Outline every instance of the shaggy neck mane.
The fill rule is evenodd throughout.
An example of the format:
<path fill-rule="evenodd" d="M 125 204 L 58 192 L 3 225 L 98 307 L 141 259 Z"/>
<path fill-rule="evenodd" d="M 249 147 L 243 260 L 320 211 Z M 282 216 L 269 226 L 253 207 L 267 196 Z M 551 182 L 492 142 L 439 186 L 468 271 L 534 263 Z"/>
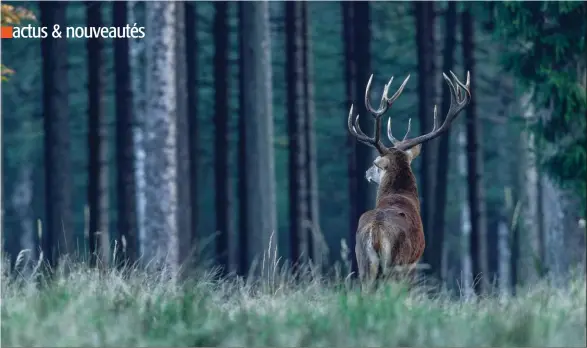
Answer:
<path fill-rule="evenodd" d="M 377 193 L 376 207 L 380 207 L 380 205 L 386 205 L 386 198 L 395 194 L 399 194 L 414 199 L 418 202 L 418 192 L 416 183 L 416 179 L 411 169 L 408 161 L 398 160 L 393 170 L 387 171 L 383 174 Z"/>

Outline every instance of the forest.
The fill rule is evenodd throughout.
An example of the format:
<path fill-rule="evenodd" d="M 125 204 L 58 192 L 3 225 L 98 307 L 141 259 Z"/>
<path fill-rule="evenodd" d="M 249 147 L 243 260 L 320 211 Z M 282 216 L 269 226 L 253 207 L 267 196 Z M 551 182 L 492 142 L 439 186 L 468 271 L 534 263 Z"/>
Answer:
<path fill-rule="evenodd" d="M 1 141 L 2 345 L 19 346 L 46 344 L 57 346 L 214 346 L 218 345 L 379 346 L 487 346 L 581 346 L 585 341 L 585 290 L 587 135 L 586 57 L 587 7 L 586 2 L 330 1 L 115 1 L 111 2 L 5 1 L 2 5 L 2 26 L 69 27 L 144 27 L 144 38 L 17 38 L 1 40 Z M 355 291 L 358 283 L 357 231 L 360 215 L 375 207 L 378 185 L 368 181 L 365 174 L 379 154 L 351 133 L 349 115 L 360 115 L 359 128 L 390 146 L 385 128 L 390 120 L 396 137 L 426 135 L 452 111 L 451 86 L 443 76 L 452 74 L 463 83 L 470 78 L 469 101 L 443 134 L 422 144 L 420 155 L 410 164 L 416 178 L 425 247 L 417 266 L 418 286 L 391 283 L 371 294 Z M 375 106 L 385 88 L 391 97 L 403 82 L 406 86 L 380 122 L 369 115 L 368 97 Z M 112 327 L 118 319 L 127 324 L 127 329 Z M 25 328 L 32 324 L 40 328 L 36 334 Z"/>

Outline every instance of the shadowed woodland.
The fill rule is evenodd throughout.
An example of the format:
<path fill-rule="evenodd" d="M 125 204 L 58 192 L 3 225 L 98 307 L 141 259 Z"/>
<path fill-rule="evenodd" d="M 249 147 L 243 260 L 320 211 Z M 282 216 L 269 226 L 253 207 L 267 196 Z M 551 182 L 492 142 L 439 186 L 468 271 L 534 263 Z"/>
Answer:
<path fill-rule="evenodd" d="M 405 89 L 383 119 L 392 118 L 396 137 L 404 133 L 411 118 L 411 138 L 431 131 L 435 104 L 441 121 L 450 106 L 449 89 L 441 74 L 452 71 L 463 82 L 470 71 L 472 99 L 444 135 L 426 143 L 412 165 L 417 181 L 426 245 L 420 271 L 425 278 L 458 293 L 514 292 L 518 285 L 531 284 L 548 275 L 559 280 L 585 261 L 586 89 L 585 39 L 587 10 L 585 2 L 203 2 L 35 2 L 2 3 L 2 24 L 53 26 L 145 26 L 144 39 L 2 39 L 2 244 L 13 272 L 20 275 L 30 273 L 39 259 L 55 269 L 66 255 L 99 267 L 162 267 L 187 274 L 196 267 L 218 267 L 221 274 L 259 275 L 264 254 L 269 250 L 283 263 L 312 266 L 313 272 L 327 275 L 356 273 L 355 238 L 359 216 L 374 206 L 377 186 L 364 178 L 377 155 L 373 149 L 356 141 L 346 126 L 351 103 L 360 116 L 361 129 L 372 135 L 374 124 L 364 105 L 366 84 L 373 73 L 370 99 L 375 101 L 392 75 L 391 95 L 409 74 Z"/>

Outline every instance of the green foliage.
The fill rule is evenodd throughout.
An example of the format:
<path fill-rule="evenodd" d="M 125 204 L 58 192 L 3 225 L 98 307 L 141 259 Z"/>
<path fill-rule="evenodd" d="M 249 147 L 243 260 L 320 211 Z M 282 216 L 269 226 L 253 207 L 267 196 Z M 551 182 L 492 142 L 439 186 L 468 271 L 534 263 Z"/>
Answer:
<path fill-rule="evenodd" d="M 392 283 L 367 296 L 347 287 L 340 281 L 328 283 L 303 277 L 297 285 L 292 282 L 293 276 L 286 272 L 276 272 L 280 275 L 272 280 L 271 290 L 233 280 L 215 280 L 208 274 L 199 274 L 184 284 L 178 284 L 136 271 L 123 276 L 116 271 L 100 274 L 83 266 L 72 267 L 68 275 L 57 275 L 55 281 L 43 289 L 35 288 L 35 282 L 22 284 L 2 279 L 2 346 L 90 346 L 99 347 L 122 346 L 289 346 L 306 347 L 445 346 L 449 347 L 480 346 L 507 347 L 535 346 L 582 347 L 585 341 L 585 312 L 586 304 L 584 275 L 560 288 L 553 288 L 544 283 L 534 288 L 521 291 L 519 297 L 484 298 L 477 301 L 452 300 L 442 295 L 432 300 L 416 289 L 409 292 L 402 284 Z"/>
<path fill-rule="evenodd" d="M 565 187 L 579 192 L 584 206 L 585 200 L 587 165 L 585 118 L 587 107 L 587 100 L 585 86 L 586 71 L 585 58 L 585 34 L 587 30 L 587 11 L 584 2 L 564 2 L 506 2 L 496 6 L 496 31 L 500 38 L 505 39 L 510 49 L 504 52 L 503 59 L 506 69 L 515 74 L 526 91 L 533 91 L 531 102 L 536 106 L 537 111 L 546 110 L 545 116 L 539 114 L 531 128 L 538 136 L 541 145 L 542 163 L 549 173 Z"/>

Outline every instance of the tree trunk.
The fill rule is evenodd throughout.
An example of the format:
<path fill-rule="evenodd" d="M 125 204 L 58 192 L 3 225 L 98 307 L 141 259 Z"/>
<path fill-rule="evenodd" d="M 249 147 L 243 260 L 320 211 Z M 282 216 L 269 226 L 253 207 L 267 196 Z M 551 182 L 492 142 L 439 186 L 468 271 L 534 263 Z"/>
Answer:
<path fill-rule="evenodd" d="M 343 37 L 345 48 L 345 78 L 347 86 L 347 93 L 348 107 L 354 104 L 354 112 L 361 115 L 367 115 L 366 108 L 364 104 L 364 95 L 367 82 L 371 73 L 371 63 L 370 42 L 371 41 L 369 2 L 343 2 Z M 374 149 L 362 144 L 358 146 L 355 138 L 348 132 L 347 144 L 349 151 L 348 167 L 349 179 L 350 222 L 348 246 L 353 276 L 357 276 L 357 263 L 354 249 L 356 242 L 356 230 L 361 214 L 370 209 L 375 200 L 375 189 L 367 182 L 362 174 L 369 167 L 376 156 Z M 361 129 L 373 129 L 374 123 L 371 117 L 363 117 L 359 119 Z"/>
<path fill-rule="evenodd" d="M 308 253 L 314 264 L 319 267 L 324 266 L 325 258 L 326 243 L 320 229 L 319 212 L 318 171 L 316 158 L 317 154 L 314 125 L 315 121 L 314 92 L 314 72 L 312 43 L 310 29 L 309 11 L 307 2 L 302 2 L 302 24 L 303 38 L 302 44 L 304 64 L 304 99 L 305 115 L 306 155 L 306 159 L 307 163 L 306 168 L 307 188 L 308 224 L 307 229 Z"/>
<path fill-rule="evenodd" d="M 356 273 L 357 269 L 356 258 L 353 248 L 356 243 L 356 231 L 359 218 L 362 212 L 359 208 L 358 195 L 358 190 L 357 165 L 355 159 L 355 154 L 357 145 L 357 141 L 350 132 L 347 135 L 347 159 L 349 186 L 349 220 L 348 239 L 350 256 L 351 266 L 350 271 Z M 355 86 L 354 81 L 356 78 L 356 65 L 354 59 L 356 49 L 354 39 L 354 2 L 348 1 L 341 2 L 343 17 L 342 23 L 343 27 L 343 35 L 342 39 L 344 47 L 345 80 L 347 107 L 350 108 L 353 103 Z M 347 123 L 345 118 L 344 126 Z"/>
<path fill-rule="evenodd" d="M 146 6 L 147 70 L 147 116 L 145 122 L 146 133 L 145 146 L 147 152 L 146 165 L 146 214 L 149 218 L 146 224 L 146 242 L 144 250 L 144 262 L 151 263 L 156 267 L 164 267 L 172 272 L 176 271 L 179 262 L 178 217 L 178 195 L 177 136 L 178 116 L 177 103 L 178 99 L 176 61 L 176 33 L 175 22 L 178 3 L 168 2 L 147 2 Z"/>
<path fill-rule="evenodd" d="M 433 2 L 427 1 L 419 1 L 414 3 L 416 20 L 416 34 L 418 58 L 418 94 L 419 104 L 418 111 L 420 135 L 431 131 L 432 114 L 434 99 L 434 61 L 432 52 L 434 52 L 434 7 Z M 432 178 L 433 151 L 428 151 L 428 148 L 433 148 L 429 142 L 425 147 L 422 152 L 420 163 L 420 181 L 418 186 L 420 194 L 421 215 L 422 219 L 425 237 L 427 244 L 437 246 L 436 240 L 433 240 L 433 235 L 431 226 L 433 189 Z M 424 263 L 431 264 L 433 255 L 432 248 L 426 248 L 423 257 Z M 438 269 L 437 265 L 431 265 L 432 269 Z"/>
<path fill-rule="evenodd" d="M 182 266 L 180 270 L 182 271 L 186 270 L 187 263 L 192 250 L 191 237 L 192 233 L 191 216 L 192 211 L 191 206 L 190 188 L 192 184 L 190 173 L 190 149 L 189 118 L 194 116 L 188 113 L 187 76 L 187 66 L 189 63 L 186 56 L 187 47 L 185 33 L 185 7 L 183 3 L 178 3 L 175 10 L 175 48 L 176 92 L 176 124 L 177 133 L 176 137 L 177 192 L 177 211 L 178 265 Z M 186 272 L 181 275 L 186 276 Z"/>
<path fill-rule="evenodd" d="M 145 79 L 146 75 L 145 58 L 145 39 L 137 38 L 135 39 L 129 39 L 130 51 L 130 60 L 132 81 L 134 120 L 133 130 L 135 169 L 136 197 L 136 207 L 138 243 L 139 246 L 144 245 L 145 234 L 145 206 L 146 202 L 145 193 L 145 165 L 146 153 L 144 147 L 145 130 L 144 125 L 146 113 L 145 104 Z M 128 1 L 128 17 L 129 23 L 144 23 L 145 19 L 145 2 L 134 1 Z"/>
<path fill-rule="evenodd" d="M 287 111 L 289 146 L 289 201 L 290 235 L 289 245 L 290 249 L 290 257 L 293 263 L 300 261 L 303 253 L 307 252 L 307 241 L 304 235 L 305 229 L 305 222 L 308 216 L 307 195 L 307 172 L 306 129 L 304 73 L 303 40 L 302 16 L 303 6 L 302 2 L 285 2 L 286 76 L 287 85 Z"/>
<path fill-rule="evenodd" d="M 482 182 L 483 164 L 482 152 L 480 148 L 482 131 L 476 108 L 475 91 L 475 83 L 474 36 L 474 27 L 470 10 L 466 9 L 462 14 L 463 55 L 465 70 L 470 72 L 471 80 L 471 101 L 466 111 L 467 115 L 466 127 L 467 133 L 467 173 L 468 191 L 471 225 L 471 237 L 470 248 L 471 252 L 473 277 L 475 281 L 474 287 L 477 294 L 485 292 L 488 286 L 487 279 L 487 253 L 486 248 L 487 232 L 487 225 L 484 187 Z"/>
<path fill-rule="evenodd" d="M 104 86 L 103 77 L 103 64 L 102 55 L 103 41 L 101 37 L 87 39 L 88 66 L 88 143 L 89 147 L 88 162 L 88 196 L 89 218 L 88 241 L 90 256 L 90 266 L 95 267 L 97 264 L 107 268 L 110 254 L 109 250 L 108 211 L 108 177 L 107 154 L 107 124 L 104 116 L 103 91 Z M 96 1 L 86 3 L 87 26 L 92 27 L 102 27 L 101 3 Z"/>
<path fill-rule="evenodd" d="M 228 272 L 229 262 L 229 257 L 228 237 L 232 234 L 230 230 L 231 224 L 230 189 L 230 177 L 228 168 L 229 164 L 228 116 L 229 112 L 228 107 L 229 94 L 228 87 L 228 35 L 229 31 L 227 22 L 228 10 L 228 2 L 219 1 L 215 4 L 214 30 L 213 28 L 215 47 L 214 68 L 215 114 L 214 118 L 215 130 L 215 198 L 216 226 L 216 253 L 217 263 L 225 273 Z"/>
<path fill-rule="evenodd" d="M 470 216 L 470 206 L 466 188 L 462 186 L 459 186 L 460 202 L 460 214 L 461 236 L 460 250 L 461 258 L 461 273 L 463 293 L 466 297 L 472 296 L 473 292 L 472 256 L 470 252 L 471 221 Z M 467 180 L 467 142 L 465 125 L 459 128 L 458 137 L 458 171 L 461 182 Z"/>
<path fill-rule="evenodd" d="M 198 203 L 198 164 L 199 152 L 198 117 L 198 76 L 199 62 L 197 52 L 198 47 L 197 34 L 196 2 L 184 2 L 185 29 L 186 55 L 187 66 L 186 71 L 187 122 L 189 154 L 189 170 L 190 184 L 189 193 L 191 214 L 190 215 L 191 221 L 190 252 L 195 254 L 198 225 L 199 204 Z M 196 261 L 192 256 L 191 261 Z"/>
<path fill-rule="evenodd" d="M 513 173 L 509 154 L 505 146 L 496 146 L 497 156 L 501 162 L 510 168 L 509 170 L 499 170 L 496 177 L 498 185 L 503 188 L 503 193 L 500 207 L 497 212 L 497 276 L 500 293 L 505 294 L 509 293 L 511 288 L 511 276 L 510 272 L 511 254 L 511 245 L 510 217 L 514 209 L 513 198 L 513 190 L 508 172 Z M 497 116 L 505 119 L 508 115 L 509 103 L 509 99 L 513 92 L 510 79 L 504 79 L 505 83 L 500 84 L 498 89 L 499 105 L 499 109 Z M 507 131 L 508 123 L 496 125 L 496 144 L 504 144 L 508 136 Z"/>
<path fill-rule="evenodd" d="M 523 222 L 521 218 L 521 212 L 525 202 L 525 187 L 526 183 L 525 174 L 527 158 L 527 151 L 524 136 L 519 134 L 512 134 L 513 137 L 516 137 L 516 151 L 519 155 L 516 164 L 513 168 L 513 180 L 515 183 L 515 188 L 512 193 L 514 206 L 511 216 L 511 227 L 512 231 L 511 240 L 510 280 L 512 294 L 516 295 L 516 289 L 522 278 L 520 272 L 522 263 L 521 256 L 521 250 L 520 246 L 523 227 Z"/>
<path fill-rule="evenodd" d="M 132 108 L 133 98 L 131 84 L 129 50 L 129 39 L 114 39 L 115 98 L 116 132 L 117 197 L 118 210 L 117 225 L 119 237 L 115 246 L 117 250 L 116 262 L 121 266 L 132 264 L 138 259 L 137 238 L 136 192 L 134 162 L 134 140 L 133 135 L 134 117 Z M 118 1 L 113 3 L 113 26 L 122 27 L 128 24 L 126 2 Z"/>
<path fill-rule="evenodd" d="M 73 219 L 71 207 L 72 191 L 72 184 L 70 154 L 69 105 L 68 96 L 68 64 L 67 45 L 68 39 L 50 37 L 41 40 L 43 92 L 44 146 L 45 150 L 46 220 L 43 226 L 42 247 L 45 259 L 53 270 L 57 265 L 59 255 L 69 254 L 74 250 L 73 235 Z M 40 2 L 41 25 L 50 28 L 58 24 L 63 30 L 66 26 L 66 2 Z"/>
<path fill-rule="evenodd" d="M 543 217 L 543 235 L 542 239 L 543 247 L 543 263 L 550 274 L 549 278 L 555 281 L 557 285 L 563 286 L 571 266 L 577 266 L 577 264 L 572 264 L 571 260 L 575 258 L 577 254 L 585 255 L 585 232 L 578 230 L 578 222 L 584 212 L 579 213 L 580 209 L 580 204 L 569 199 L 569 194 L 578 195 L 563 189 L 547 175 L 543 175 L 541 184 L 542 190 L 541 205 L 544 213 L 538 215 Z M 545 153 L 552 153 L 560 149 L 556 149 L 556 144 L 549 144 L 544 147 Z M 552 116 L 548 112 L 545 116 L 545 121 L 549 121 Z M 584 260 L 579 259 L 574 261 L 584 265 Z M 544 249 L 544 245 L 549 246 Z"/>
<path fill-rule="evenodd" d="M 242 3 L 243 55 L 243 77 L 246 84 L 243 93 L 244 109 L 240 116 L 246 119 L 244 127 L 246 142 L 246 190 L 247 231 L 254 232 L 248 235 L 247 243 L 248 261 L 256 258 L 261 261 L 264 252 L 272 255 L 276 252 L 276 236 L 272 236 L 276 231 L 275 186 L 273 135 L 273 129 L 271 53 L 269 24 L 268 1 L 246 2 Z"/>
<path fill-rule="evenodd" d="M 558 217 L 562 223 L 559 229 L 565 232 L 561 234 L 552 237 L 559 239 L 553 246 L 551 251 L 549 246 L 549 251 L 553 252 L 557 252 L 557 258 L 563 271 L 575 269 L 585 273 L 585 259 L 586 255 L 585 251 L 586 239 L 587 237 L 585 223 L 585 212 L 581 208 L 581 202 L 579 197 L 573 192 L 567 192 L 559 190 L 560 203 L 563 208 L 564 215 Z M 561 241 L 563 245 L 562 254 L 559 250 Z M 556 234 L 556 229 L 550 232 Z"/>
<path fill-rule="evenodd" d="M 370 19 L 370 6 L 368 2 L 354 2 L 354 39 L 356 47 L 354 58 L 356 70 L 355 87 L 354 91 L 355 109 L 361 115 L 367 116 L 368 112 L 364 103 L 366 85 L 372 72 L 371 69 L 371 51 L 370 44 L 371 40 Z M 356 230 L 360 216 L 365 211 L 374 207 L 376 195 L 376 186 L 368 183 L 364 176 L 365 171 L 372 165 L 372 161 L 378 156 L 374 148 L 362 144 L 355 148 L 355 161 L 358 170 L 355 180 L 357 180 L 358 202 L 358 212 L 354 225 Z M 359 122 L 362 129 L 374 129 L 373 117 L 361 117 Z M 354 243 L 350 245 L 350 249 L 354 252 Z M 354 264 L 357 260 L 353 254 Z"/>
<path fill-rule="evenodd" d="M 534 284 L 538 279 L 540 275 L 540 264 L 541 260 L 540 255 L 540 233 L 542 221 L 542 216 L 539 215 L 538 202 L 540 198 L 538 191 L 539 187 L 538 182 L 539 178 L 537 165 L 535 135 L 528 128 L 522 132 L 522 139 L 524 147 L 525 161 L 523 182 L 524 194 L 522 219 L 523 223 L 520 235 L 520 244 L 526 246 L 520 249 L 520 281 L 524 284 Z M 528 93 L 522 100 L 522 105 L 524 117 L 529 120 L 535 117 L 535 108 L 531 101 L 531 97 Z"/>
<path fill-rule="evenodd" d="M 503 295 L 509 293 L 511 286 L 510 282 L 511 278 L 510 269 L 511 256 L 510 239 L 511 234 L 507 218 L 507 212 L 511 211 L 511 198 L 507 198 L 509 199 L 504 206 L 502 210 L 499 214 L 499 218 L 497 228 L 497 236 L 498 266 L 497 275 L 498 273 L 498 283 L 500 291 Z"/>
<path fill-rule="evenodd" d="M 487 271 L 486 275 L 488 286 L 497 285 L 498 265 L 499 258 L 498 249 L 498 234 L 499 220 L 497 217 L 498 213 L 489 208 L 488 208 L 486 213 L 487 219 L 486 234 L 486 238 L 485 242 L 486 244 L 487 266 Z"/>
<path fill-rule="evenodd" d="M 249 224 L 247 212 L 248 192 L 247 187 L 248 183 L 247 156 L 247 121 L 244 115 L 246 109 L 245 90 L 247 86 L 245 78 L 245 67 L 243 58 L 245 54 L 246 37 L 244 33 L 246 29 L 244 26 L 244 10 L 243 2 L 238 2 L 238 20 L 239 58 L 238 62 L 239 78 L 239 109 L 238 130 L 238 181 L 237 185 L 238 203 L 239 218 L 238 239 L 238 250 L 237 273 L 241 276 L 245 276 L 249 270 L 248 257 L 249 253 L 248 240 L 249 232 L 248 228 Z"/>
<path fill-rule="evenodd" d="M 541 162 L 541 157 L 540 150 L 534 152 L 536 164 L 536 216 L 538 217 L 537 224 L 537 259 L 535 263 L 537 268 L 538 275 L 542 277 L 548 272 L 545 254 L 545 230 L 544 226 L 545 222 L 544 207 L 544 186 L 543 186 L 546 177 L 538 167 Z"/>
<path fill-rule="evenodd" d="M 13 270 L 17 270 L 19 274 L 27 277 L 30 273 L 33 260 L 36 260 L 37 246 L 37 239 L 35 235 L 35 227 L 32 202 L 33 203 L 34 186 L 33 179 L 33 167 L 28 161 L 23 161 L 18 170 L 18 176 L 11 195 L 11 203 L 13 211 L 19 227 L 17 231 L 11 231 L 14 236 L 18 236 L 18 240 L 13 244 L 18 244 L 18 249 L 9 253 L 11 258 L 11 263 Z M 20 252 L 24 252 L 22 260 L 18 266 L 15 263 L 17 257 Z"/>
<path fill-rule="evenodd" d="M 434 219 L 434 236 L 433 251 L 430 265 L 432 273 L 440 280 L 444 280 L 446 275 L 442 273 L 445 224 L 445 214 L 447 201 L 446 197 L 448 181 L 450 133 L 450 128 L 439 138 L 437 161 L 437 178 L 435 190 Z M 443 71 L 446 73 L 453 70 L 454 62 L 454 52 L 456 44 L 456 27 L 457 23 L 456 2 L 448 2 L 448 6 L 445 16 L 445 36 L 443 66 Z M 441 117 L 447 115 L 450 105 L 450 91 L 447 85 L 443 90 L 442 99 L 442 108 Z M 441 122 L 444 120 L 437 120 Z"/>

